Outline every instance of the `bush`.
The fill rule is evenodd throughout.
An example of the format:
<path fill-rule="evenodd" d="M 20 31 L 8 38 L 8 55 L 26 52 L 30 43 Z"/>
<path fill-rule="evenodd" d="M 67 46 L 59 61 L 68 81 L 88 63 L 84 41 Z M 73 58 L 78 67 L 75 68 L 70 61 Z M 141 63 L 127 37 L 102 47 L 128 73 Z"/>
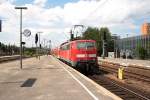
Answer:
<path fill-rule="evenodd" d="M 137 49 L 138 57 L 141 59 L 146 59 L 146 58 L 148 54 L 147 55 L 147 50 L 142 47 L 138 47 Z"/>

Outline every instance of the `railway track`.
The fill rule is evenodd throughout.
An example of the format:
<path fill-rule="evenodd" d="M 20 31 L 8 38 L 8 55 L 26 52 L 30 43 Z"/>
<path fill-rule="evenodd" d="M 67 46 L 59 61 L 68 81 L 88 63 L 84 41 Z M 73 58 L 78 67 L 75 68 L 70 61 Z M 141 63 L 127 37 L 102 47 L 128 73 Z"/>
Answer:
<path fill-rule="evenodd" d="M 148 96 L 142 95 L 135 91 L 134 91 L 130 88 L 126 86 L 120 85 L 120 84 L 116 82 L 111 79 L 109 79 L 109 78 L 102 75 L 95 75 L 91 76 L 87 76 L 102 86 L 118 96 L 125 100 L 150 100 L 150 96 Z"/>
<path fill-rule="evenodd" d="M 107 62 L 101 62 L 100 64 L 99 62 L 100 68 L 100 69 L 108 72 L 111 73 L 115 74 L 117 77 L 118 69 L 119 67 L 120 69 L 120 66 L 124 67 L 124 78 L 129 79 L 133 79 L 136 80 L 134 79 L 145 82 L 150 83 L 150 78 L 149 73 L 150 75 L 150 69 L 148 68 L 135 66 L 131 65 L 125 66 L 113 63 Z"/>
<path fill-rule="evenodd" d="M 150 100 L 150 98 L 149 94 L 145 93 L 142 92 L 137 90 L 137 89 L 134 88 L 127 85 L 128 84 L 123 84 L 112 79 L 105 76 L 104 73 L 102 72 L 104 74 L 93 75 L 86 75 L 87 74 L 83 73 L 84 74 L 94 81 L 105 88 L 111 92 L 115 94 L 124 100 Z M 113 69 L 109 72 L 117 72 L 117 70 L 115 70 L 112 68 Z M 82 71 L 81 70 L 77 70 L 80 71 L 82 73 Z M 143 93 L 143 95 L 141 94 Z"/>

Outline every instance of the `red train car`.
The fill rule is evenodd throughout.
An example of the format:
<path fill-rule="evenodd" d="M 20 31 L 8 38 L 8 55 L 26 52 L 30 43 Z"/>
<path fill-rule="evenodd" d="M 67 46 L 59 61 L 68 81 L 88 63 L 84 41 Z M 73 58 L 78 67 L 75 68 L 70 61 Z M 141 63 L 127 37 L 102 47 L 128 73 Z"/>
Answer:
<path fill-rule="evenodd" d="M 69 63 L 70 64 L 72 65 L 70 66 L 76 67 L 80 67 L 78 66 L 82 67 L 80 66 L 81 64 L 83 68 L 83 64 L 84 66 L 85 64 L 84 69 L 88 70 L 92 68 L 91 67 L 97 66 L 97 51 L 96 47 L 95 42 L 94 40 L 73 40 L 75 41 L 66 42 L 62 44 L 61 45 L 59 49 L 59 54 L 58 54 L 60 59 L 65 61 Z"/>
<path fill-rule="evenodd" d="M 55 48 L 51 50 L 51 54 L 57 58 L 59 58 L 59 48 Z"/>

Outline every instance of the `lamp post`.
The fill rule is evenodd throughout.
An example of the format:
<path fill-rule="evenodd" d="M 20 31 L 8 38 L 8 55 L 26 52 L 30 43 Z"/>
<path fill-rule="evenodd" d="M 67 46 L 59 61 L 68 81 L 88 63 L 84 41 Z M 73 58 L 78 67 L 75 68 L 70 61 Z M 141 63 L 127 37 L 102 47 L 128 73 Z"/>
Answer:
<path fill-rule="evenodd" d="M 28 8 L 26 7 L 15 7 L 15 9 L 20 10 L 20 67 L 22 70 L 22 10 L 26 10 Z"/>

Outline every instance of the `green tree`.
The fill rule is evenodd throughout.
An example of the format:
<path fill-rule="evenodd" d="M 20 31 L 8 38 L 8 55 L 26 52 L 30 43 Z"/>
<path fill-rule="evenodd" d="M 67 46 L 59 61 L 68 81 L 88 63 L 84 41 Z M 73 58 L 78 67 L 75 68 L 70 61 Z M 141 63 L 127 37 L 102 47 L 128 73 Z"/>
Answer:
<path fill-rule="evenodd" d="M 98 49 L 98 55 L 101 55 L 102 53 L 102 43 L 104 36 L 103 38 L 104 34 L 105 33 L 106 33 L 106 37 L 107 47 L 109 47 L 109 45 L 111 42 L 111 34 L 108 28 L 107 27 L 103 27 L 99 29 L 98 28 L 88 27 L 86 31 L 83 33 L 83 37 L 81 38 L 86 39 L 91 39 L 96 41 L 97 51 Z"/>
<path fill-rule="evenodd" d="M 18 47 L 14 45 L 12 45 L 8 44 L 10 45 L 6 45 L 0 42 L 0 56 L 10 55 L 15 54 L 19 54 L 19 47 Z"/>
<path fill-rule="evenodd" d="M 146 59 L 146 58 L 148 54 L 146 49 L 140 46 L 137 46 L 136 50 L 137 52 L 138 57 L 141 59 Z"/>
<path fill-rule="evenodd" d="M 97 41 L 96 42 L 97 49 L 98 51 L 99 56 L 100 55 L 102 51 L 102 47 L 101 49 L 102 43 L 99 29 L 97 28 L 88 27 L 87 29 L 83 34 L 83 39 L 89 39 Z"/>
<path fill-rule="evenodd" d="M 107 27 L 103 27 L 101 28 L 100 29 L 100 33 L 102 40 L 104 37 L 104 32 L 106 35 L 106 42 L 110 41 L 111 39 L 111 34 L 108 28 Z"/>
<path fill-rule="evenodd" d="M 36 48 L 25 48 L 25 55 L 28 56 L 34 56 L 36 53 Z"/>

